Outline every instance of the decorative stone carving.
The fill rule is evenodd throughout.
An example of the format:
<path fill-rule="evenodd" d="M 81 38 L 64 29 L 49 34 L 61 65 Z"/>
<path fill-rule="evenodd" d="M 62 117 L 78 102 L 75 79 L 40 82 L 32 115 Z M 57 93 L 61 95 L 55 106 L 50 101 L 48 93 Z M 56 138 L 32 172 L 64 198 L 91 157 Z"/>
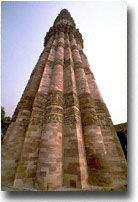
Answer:
<path fill-rule="evenodd" d="M 2 152 L 2 184 L 8 185 L 8 189 L 29 190 L 67 190 L 71 188 L 75 190 L 109 190 L 113 189 L 118 190 L 125 190 L 126 180 L 126 161 L 106 106 L 101 98 L 92 73 L 90 70 L 89 65 L 83 50 L 83 39 L 72 18 L 67 10 L 63 9 L 46 35 L 44 42 L 45 47 L 31 75 L 31 76 L 13 116 L 12 122 L 5 136 L 4 145 Z"/>
<path fill-rule="evenodd" d="M 82 93 L 84 94 L 79 95 L 79 101 L 81 114 L 82 122 L 83 126 L 89 125 L 98 124 L 97 119 L 96 113 L 95 111 L 95 107 L 90 94 L 86 93 Z"/>
<path fill-rule="evenodd" d="M 58 114 L 62 114 L 63 113 L 63 109 L 62 108 L 52 107 L 54 106 L 50 107 L 47 107 L 45 111 L 45 114 L 53 114 L 51 113 L 56 114 L 54 113 Z"/>
<path fill-rule="evenodd" d="M 61 114 L 46 114 L 45 118 L 44 123 L 62 123 L 63 115 Z"/>
<path fill-rule="evenodd" d="M 72 51 L 78 48 L 77 47 L 76 45 L 72 45 L 71 48 Z"/>
<path fill-rule="evenodd" d="M 56 59 L 54 65 L 58 65 L 58 64 L 63 66 L 64 62 L 62 59 Z"/>
<path fill-rule="evenodd" d="M 67 43 L 66 42 L 64 46 L 65 50 L 67 48 L 69 48 L 69 44 Z"/>
<path fill-rule="evenodd" d="M 63 96 L 61 91 L 53 91 L 49 92 L 46 102 L 46 106 L 53 105 L 57 105 L 62 107 L 62 96 Z"/>
<path fill-rule="evenodd" d="M 76 29 L 76 25 L 75 25 L 74 21 L 70 15 L 71 14 L 67 11 L 65 11 L 64 14 L 62 14 L 60 13 L 58 17 L 56 19 L 53 26 L 49 29 L 49 32 L 47 32 L 44 42 L 44 46 L 45 46 L 51 37 L 56 35 L 56 33 L 64 32 L 65 33 L 73 33 L 74 37 L 76 38 L 77 42 L 81 44 L 83 48 L 83 41 L 81 33 L 80 34 L 79 29 Z"/>
<path fill-rule="evenodd" d="M 110 116 L 109 111 L 108 110 L 105 104 L 106 103 L 104 103 L 99 100 L 95 99 L 94 101 L 95 105 L 95 109 L 98 114 L 101 113 L 106 113 L 109 118 Z"/>
<path fill-rule="evenodd" d="M 78 61 L 74 61 L 74 66 L 77 70 L 77 68 L 81 68 L 82 69 L 83 68 L 82 63 L 83 62 Z"/>
<path fill-rule="evenodd" d="M 105 114 L 98 114 L 97 116 L 99 120 L 99 122 L 101 126 L 102 129 L 109 129 L 111 126 L 111 121 L 110 117 L 109 117 Z"/>
<path fill-rule="evenodd" d="M 63 124 L 71 124 L 80 123 L 80 114 L 79 110 L 74 108 L 75 107 L 69 107 L 71 108 L 64 109 L 63 114 L 64 119 L 63 120 Z"/>
<path fill-rule="evenodd" d="M 83 55 L 83 51 L 81 50 L 79 50 L 80 55 Z"/>
<path fill-rule="evenodd" d="M 73 62 L 70 58 L 67 60 L 65 60 L 65 63 L 64 68 L 65 68 L 71 65 L 73 66 Z"/>
<path fill-rule="evenodd" d="M 54 65 L 54 61 L 47 60 L 47 65 L 51 67 L 52 69 Z"/>
<path fill-rule="evenodd" d="M 57 47 L 61 47 L 60 46 L 64 48 L 64 43 L 60 42 L 58 42 Z"/>
<path fill-rule="evenodd" d="M 85 74 L 91 74 L 93 79 L 94 79 L 94 75 L 93 74 L 88 67 L 84 67 Z"/>
<path fill-rule="evenodd" d="M 76 106 L 78 109 L 79 107 L 77 99 L 77 95 L 73 92 L 70 93 L 64 94 L 63 105 L 64 108 L 73 107 L 71 106 Z"/>

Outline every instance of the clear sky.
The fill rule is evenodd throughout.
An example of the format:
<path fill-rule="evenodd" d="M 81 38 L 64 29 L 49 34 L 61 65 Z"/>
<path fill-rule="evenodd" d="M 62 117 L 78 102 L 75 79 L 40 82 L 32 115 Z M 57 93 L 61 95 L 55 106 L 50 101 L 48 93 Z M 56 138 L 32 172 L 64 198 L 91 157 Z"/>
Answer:
<path fill-rule="evenodd" d="M 1 52 L 2 59 L 1 62 L 1 82 L 2 86 L 1 97 L 1 104 L 5 109 L 7 117 L 12 115 L 26 85 L 32 71 L 43 49 L 44 38 L 49 29 L 53 24 L 54 20 L 62 9 L 65 8 L 69 11 L 81 33 L 84 40 L 84 51 L 89 61 L 93 73 L 96 79 L 98 86 L 111 115 L 114 124 L 122 123 L 127 121 L 127 33 L 126 29 L 127 29 L 126 17 L 127 15 L 126 2 L 81 2 L 39 2 L 2 2 L 2 8 L 1 17 L 2 21 L 1 42 L 2 47 Z"/>

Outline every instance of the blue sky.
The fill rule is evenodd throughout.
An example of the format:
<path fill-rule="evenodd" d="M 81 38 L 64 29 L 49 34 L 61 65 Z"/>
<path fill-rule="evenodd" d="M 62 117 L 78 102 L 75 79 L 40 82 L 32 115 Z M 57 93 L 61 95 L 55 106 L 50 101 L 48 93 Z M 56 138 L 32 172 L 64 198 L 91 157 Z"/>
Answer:
<path fill-rule="evenodd" d="M 1 97 L 1 104 L 5 107 L 6 115 L 11 117 L 26 85 L 32 71 L 43 49 L 44 38 L 49 29 L 52 25 L 59 12 L 64 8 L 68 9 L 76 24 L 76 27 L 79 28 L 84 40 L 84 51 L 88 58 L 92 71 L 94 74 L 99 88 L 105 102 L 109 110 L 114 123 L 119 123 L 127 121 L 127 70 L 126 41 L 127 37 L 126 32 L 126 2 L 42 2 L 2 2 L 2 8 L 1 17 L 2 21 L 1 42 L 2 47 L 1 52 L 2 59 L 1 62 L 1 82 L 2 86 Z"/>

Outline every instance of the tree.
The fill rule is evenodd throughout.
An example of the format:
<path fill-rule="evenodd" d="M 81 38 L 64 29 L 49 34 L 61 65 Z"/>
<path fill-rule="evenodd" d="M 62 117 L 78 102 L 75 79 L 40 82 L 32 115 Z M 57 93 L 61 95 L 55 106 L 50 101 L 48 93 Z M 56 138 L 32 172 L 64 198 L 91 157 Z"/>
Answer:
<path fill-rule="evenodd" d="M 6 117 L 5 114 L 6 114 L 5 111 L 4 107 L 1 106 L 1 136 L 2 134 L 1 139 L 3 141 L 4 136 L 10 123 L 11 119 L 10 117 Z"/>
<path fill-rule="evenodd" d="M 3 124 L 6 120 L 5 114 L 5 110 L 4 107 L 1 106 L 1 121 Z"/>

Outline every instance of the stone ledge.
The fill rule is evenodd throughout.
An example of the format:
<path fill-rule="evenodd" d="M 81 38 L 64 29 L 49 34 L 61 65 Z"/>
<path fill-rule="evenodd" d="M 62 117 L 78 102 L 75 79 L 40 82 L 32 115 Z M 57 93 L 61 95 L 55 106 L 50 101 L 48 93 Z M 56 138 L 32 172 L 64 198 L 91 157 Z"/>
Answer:
<path fill-rule="evenodd" d="M 77 188 L 73 188 L 64 186 L 63 187 L 52 190 L 47 190 L 50 191 L 127 191 L 127 187 L 124 185 L 119 185 L 121 186 L 111 187 L 106 187 L 90 186 L 86 186 L 85 188 L 81 189 Z M 39 190 L 34 188 L 24 188 L 26 187 L 22 188 L 9 186 L 2 186 L 1 189 L 1 191 L 41 191 L 43 190 Z"/>

